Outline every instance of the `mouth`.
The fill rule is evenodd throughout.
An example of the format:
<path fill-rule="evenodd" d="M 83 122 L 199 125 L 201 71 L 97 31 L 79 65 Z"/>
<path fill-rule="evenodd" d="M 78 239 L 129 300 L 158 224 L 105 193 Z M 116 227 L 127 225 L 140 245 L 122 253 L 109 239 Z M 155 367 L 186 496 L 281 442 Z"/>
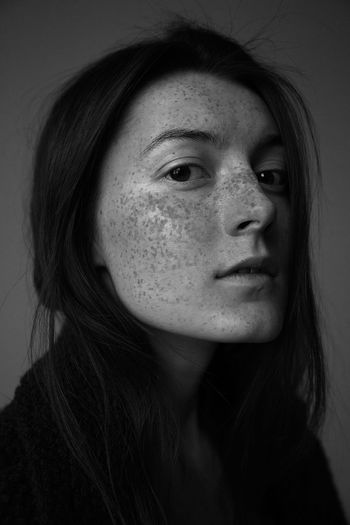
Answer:
<path fill-rule="evenodd" d="M 265 294 L 269 294 L 276 290 L 275 286 L 276 284 L 274 277 L 264 271 L 250 268 L 241 268 L 217 279 L 217 283 L 219 287 L 228 290 L 233 290 L 237 291 L 240 290 L 253 295 L 256 299 L 259 295 L 260 298 L 265 297 Z"/>
<path fill-rule="evenodd" d="M 273 279 L 269 274 L 262 272 L 236 272 L 218 279 L 222 282 L 230 282 L 238 284 L 253 285 L 265 284 L 272 283 Z"/>
<path fill-rule="evenodd" d="M 215 277 L 219 279 L 236 278 L 255 279 L 264 277 L 272 279 L 278 274 L 278 267 L 276 261 L 270 257 L 251 257 L 241 261 L 235 265 L 219 271 Z"/>

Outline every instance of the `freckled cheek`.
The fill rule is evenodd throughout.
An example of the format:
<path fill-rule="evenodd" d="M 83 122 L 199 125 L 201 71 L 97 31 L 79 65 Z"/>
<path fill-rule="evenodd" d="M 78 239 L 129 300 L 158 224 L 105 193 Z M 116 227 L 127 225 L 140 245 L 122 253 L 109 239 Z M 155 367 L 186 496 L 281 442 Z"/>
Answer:
<path fill-rule="evenodd" d="M 165 210 L 164 202 L 162 207 L 153 206 L 149 208 L 143 204 L 135 205 L 128 210 L 124 210 L 116 216 L 110 216 L 108 223 L 107 244 L 110 248 L 109 252 L 114 252 L 114 260 L 119 259 L 122 266 L 130 265 L 141 267 L 144 274 L 148 272 L 166 272 L 201 265 L 208 254 L 208 249 L 216 238 L 214 228 L 205 216 L 197 211 L 196 213 L 176 207 L 176 212 L 169 206 Z"/>

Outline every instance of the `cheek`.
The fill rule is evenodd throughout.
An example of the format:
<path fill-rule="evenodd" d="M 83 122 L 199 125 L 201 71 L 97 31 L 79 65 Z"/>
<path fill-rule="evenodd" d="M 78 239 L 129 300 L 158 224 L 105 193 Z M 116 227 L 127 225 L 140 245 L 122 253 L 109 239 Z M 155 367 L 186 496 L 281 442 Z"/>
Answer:
<path fill-rule="evenodd" d="M 145 276 L 149 279 L 178 270 L 184 271 L 194 267 L 202 266 L 205 259 L 210 251 L 210 245 L 214 245 L 217 235 L 214 225 L 211 208 L 199 205 L 197 201 L 190 201 L 173 196 L 147 193 L 144 188 L 137 190 L 125 192 L 116 200 L 109 204 L 101 225 L 101 229 L 105 252 L 115 275 L 119 275 L 129 279 L 131 272 L 138 274 L 140 278 Z"/>

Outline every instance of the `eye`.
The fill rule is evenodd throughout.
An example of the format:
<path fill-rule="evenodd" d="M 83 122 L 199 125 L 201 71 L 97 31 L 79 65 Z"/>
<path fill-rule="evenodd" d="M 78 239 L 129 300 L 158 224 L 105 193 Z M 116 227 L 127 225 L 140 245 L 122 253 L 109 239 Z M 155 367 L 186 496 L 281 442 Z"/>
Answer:
<path fill-rule="evenodd" d="M 288 180 L 287 171 L 280 169 L 275 169 L 271 170 L 270 169 L 266 170 L 263 170 L 256 173 L 259 183 L 269 186 L 272 190 L 282 192 L 286 191 L 288 187 Z"/>
<path fill-rule="evenodd" d="M 163 178 L 167 178 L 171 177 L 172 179 L 176 179 L 175 182 L 182 182 L 184 183 L 191 182 L 190 178 L 195 176 L 195 180 L 199 178 L 204 178 L 202 177 L 205 173 L 205 170 L 201 167 L 197 165 L 193 164 L 182 164 L 184 165 L 177 166 L 167 171 L 163 176 Z"/>

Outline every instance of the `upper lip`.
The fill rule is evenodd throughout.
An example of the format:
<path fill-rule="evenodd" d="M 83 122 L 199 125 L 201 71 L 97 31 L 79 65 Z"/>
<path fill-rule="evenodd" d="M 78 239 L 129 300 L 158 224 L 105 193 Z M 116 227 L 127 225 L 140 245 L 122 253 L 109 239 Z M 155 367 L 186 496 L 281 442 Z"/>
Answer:
<path fill-rule="evenodd" d="M 262 256 L 264 257 L 250 257 L 245 259 L 241 261 L 235 265 L 221 271 L 217 272 L 217 278 L 221 278 L 229 275 L 235 272 L 240 269 L 247 268 L 257 268 L 263 272 L 273 277 L 277 276 L 278 270 L 278 266 L 275 260 L 271 257 Z"/>

